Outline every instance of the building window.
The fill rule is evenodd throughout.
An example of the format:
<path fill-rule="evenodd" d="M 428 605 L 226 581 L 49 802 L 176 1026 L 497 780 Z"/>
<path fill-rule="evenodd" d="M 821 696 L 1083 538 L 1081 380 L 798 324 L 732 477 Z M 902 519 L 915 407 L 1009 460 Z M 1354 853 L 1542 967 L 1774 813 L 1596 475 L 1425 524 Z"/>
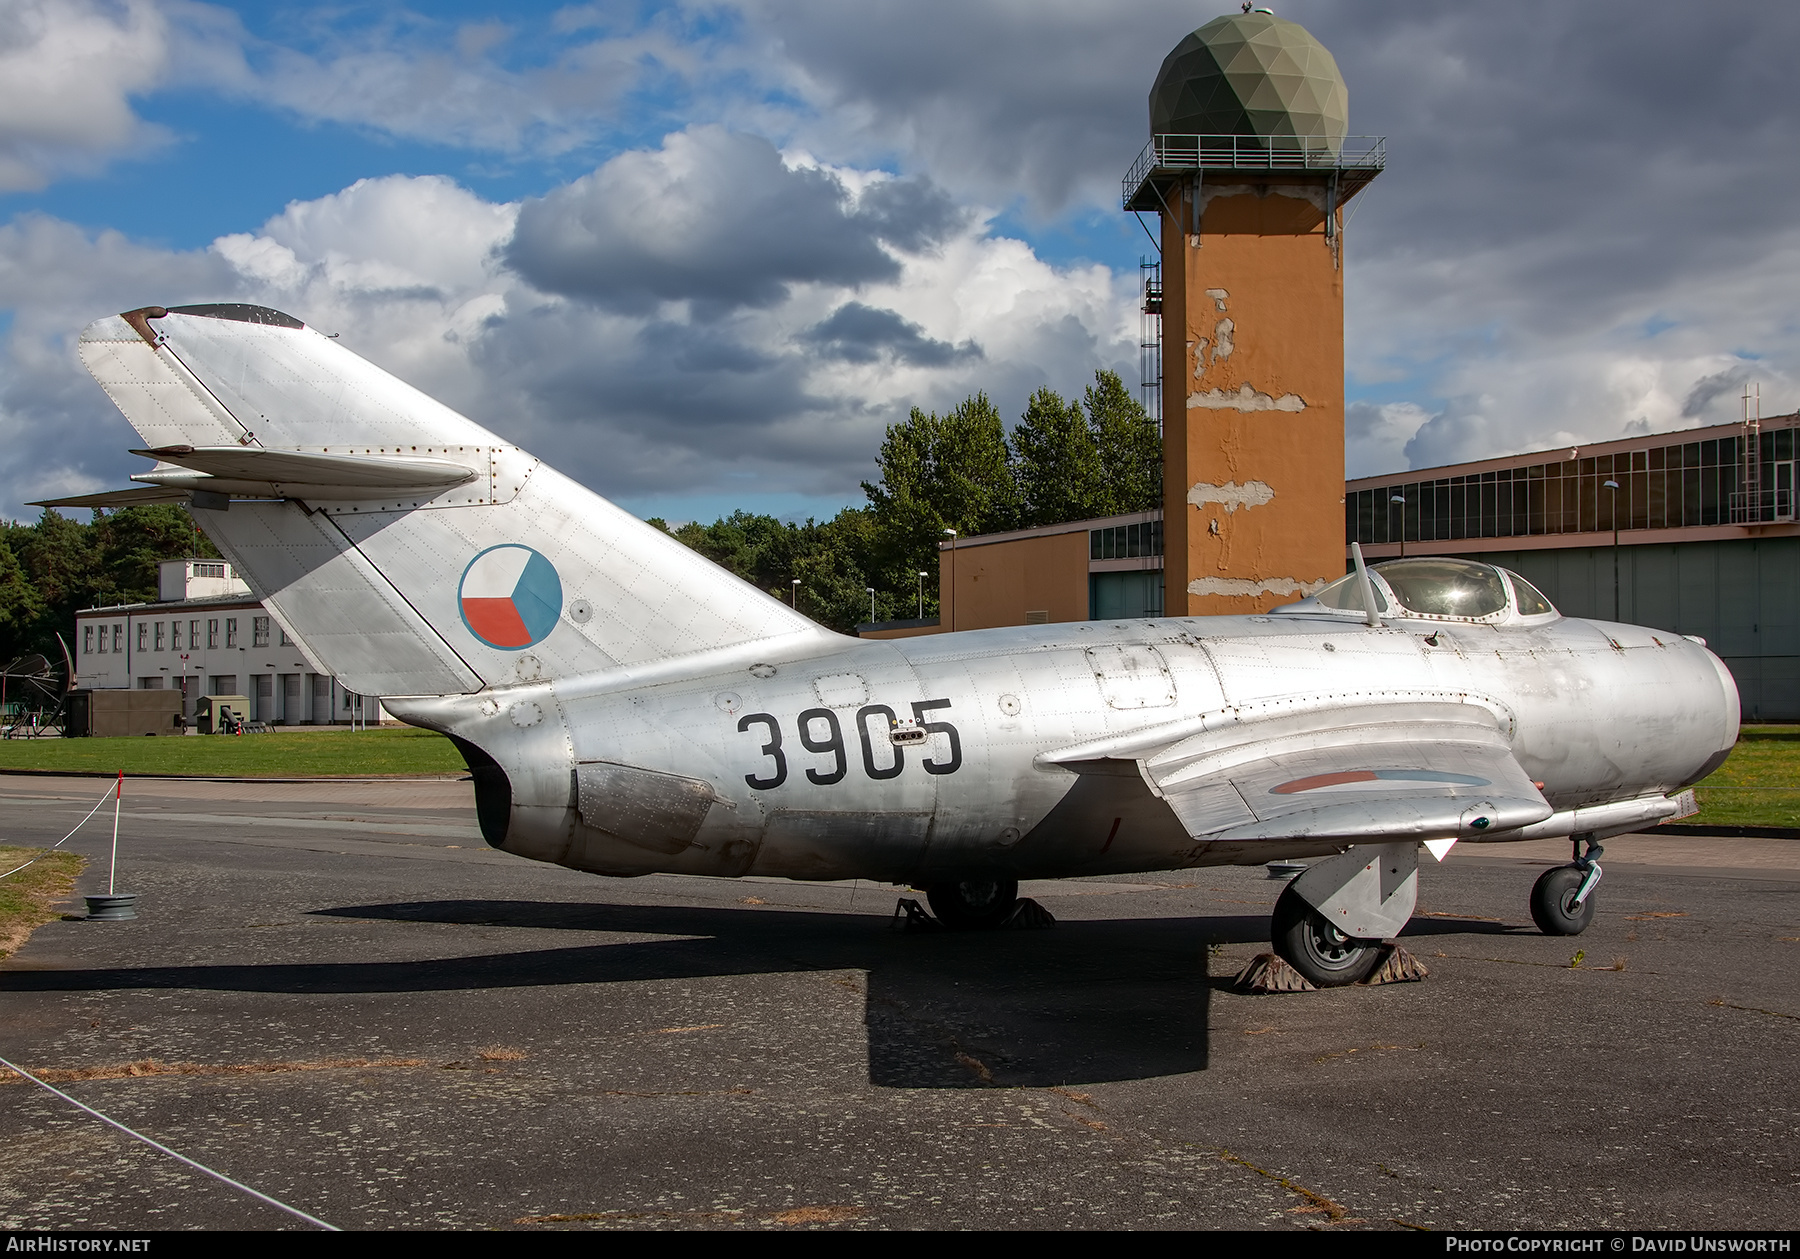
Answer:
<path fill-rule="evenodd" d="M 170 622 L 171 650 L 179 652 L 183 648 L 182 623 L 178 620 Z"/>
<path fill-rule="evenodd" d="M 253 617 L 253 646 L 260 647 L 268 647 L 270 639 L 270 617 L 266 616 Z"/>
<path fill-rule="evenodd" d="M 238 647 L 238 617 L 226 618 L 226 645 L 227 649 Z"/>
<path fill-rule="evenodd" d="M 1793 430 L 1763 431 L 1758 449 L 1760 491 L 1748 490 L 1750 453 L 1746 439 L 1736 437 L 1669 445 L 1419 482 L 1397 483 L 1345 495 L 1347 538 L 1368 543 L 1550 535 L 1702 526 L 1786 519 L 1794 512 L 1790 492 L 1782 490 L 1783 462 L 1793 455 Z"/>
<path fill-rule="evenodd" d="M 112 649 L 114 653 L 122 653 L 124 649 L 123 641 L 124 633 L 124 624 L 117 623 L 112 626 Z"/>
<path fill-rule="evenodd" d="M 1152 520 L 1139 523 L 1090 531 L 1090 558 L 1094 560 L 1159 556 L 1163 555 L 1162 520 Z"/>
<path fill-rule="evenodd" d="M 196 562 L 192 566 L 193 576 L 197 578 L 226 578 L 226 565 L 221 562 Z"/>
<path fill-rule="evenodd" d="M 163 689 L 163 679 L 159 676 L 145 676 L 138 679 L 139 689 L 146 690 L 156 690 Z"/>
<path fill-rule="evenodd" d="M 84 627 L 83 642 L 83 654 L 88 655 L 95 654 L 94 649 L 94 628 L 91 624 Z"/>
<path fill-rule="evenodd" d="M 154 624 L 154 650 L 160 652 L 165 650 L 165 626 L 163 622 L 159 621 Z"/>
<path fill-rule="evenodd" d="M 148 650 L 148 633 L 149 625 L 145 622 L 138 622 L 137 627 L 137 638 L 136 649 L 141 652 Z"/>
<path fill-rule="evenodd" d="M 289 646 L 293 643 L 283 628 L 279 633 L 279 645 L 284 646 Z"/>
<path fill-rule="evenodd" d="M 188 646 L 190 651 L 198 650 L 200 645 L 200 621 L 192 618 L 189 622 Z"/>
<path fill-rule="evenodd" d="M 219 618 L 209 618 L 207 629 L 207 648 L 213 649 L 218 647 L 219 629 Z"/>

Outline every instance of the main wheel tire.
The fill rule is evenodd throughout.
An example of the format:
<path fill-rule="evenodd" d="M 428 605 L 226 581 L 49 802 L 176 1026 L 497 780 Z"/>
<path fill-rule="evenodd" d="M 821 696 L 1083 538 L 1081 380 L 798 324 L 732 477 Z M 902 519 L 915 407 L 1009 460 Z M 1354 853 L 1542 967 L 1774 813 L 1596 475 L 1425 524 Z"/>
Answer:
<path fill-rule="evenodd" d="M 1574 902 L 1587 873 L 1579 867 L 1571 865 L 1554 868 L 1544 873 L 1535 883 L 1530 898 L 1532 918 L 1545 935 L 1572 936 L 1581 934 L 1591 923 L 1595 912 L 1595 897 L 1591 894 L 1581 905 Z"/>
<path fill-rule="evenodd" d="M 1018 900 L 1018 884 L 1016 879 L 993 877 L 977 877 L 954 882 L 931 884 L 925 890 L 933 913 L 945 925 L 953 929 L 989 929 L 999 926 L 1012 911 Z"/>
<path fill-rule="evenodd" d="M 1323 988 L 1351 985 L 1365 979 L 1375 968 L 1381 953 L 1381 942 L 1355 939 L 1338 930 L 1290 886 L 1281 893 L 1272 915 L 1272 942 L 1278 955 L 1316 987 Z"/>

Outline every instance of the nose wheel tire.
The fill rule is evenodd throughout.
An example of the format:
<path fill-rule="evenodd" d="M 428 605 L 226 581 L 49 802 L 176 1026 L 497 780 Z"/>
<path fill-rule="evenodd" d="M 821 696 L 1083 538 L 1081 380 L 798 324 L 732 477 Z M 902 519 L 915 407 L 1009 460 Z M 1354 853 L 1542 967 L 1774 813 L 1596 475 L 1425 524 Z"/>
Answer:
<path fill-rule="evenodd" d="M 1280 895 L 1272 915 L 1272 943 L 1277 954 L 1317 988 L 1351 985 L 1365 979 L 1375 968 L 1381 954 L 1381 942 L 1356 939 L 1341 932 L 1290 887 Z"/>
<path fill-rule="evenodd" d="M 1586 872 L 1578 866 L 1571 865 L 1554 868 L 1545 872 L 1536 882 L 1531 893 L 1530 906 L 1533 919 L 1544 935 L 1573 936 L 1581 934 L 1593 920 L 1595 909 L 1595 897 L 1591 893 L 1582 904 L 1575 904 L 1575 899 L 1586 877 Z"/>
<path fill-rule="evenodd" d="M 931 884 L 924 889 L 933 914 L 946 926 L 955 929 L 988 929 L 999 926 L 1012 911 L 1018 900 L 1018 882 L 1013 878 L 979 877 L 953 882 Z"/>

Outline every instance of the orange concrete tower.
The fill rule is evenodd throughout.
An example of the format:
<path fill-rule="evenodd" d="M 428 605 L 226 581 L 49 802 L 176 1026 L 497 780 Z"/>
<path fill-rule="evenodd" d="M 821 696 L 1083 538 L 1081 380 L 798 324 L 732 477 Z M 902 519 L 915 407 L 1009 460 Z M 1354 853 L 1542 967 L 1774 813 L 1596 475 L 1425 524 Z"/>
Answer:
<path fill-rule="evenodd" d="M 1384 166 L 1381 140 L 1347 136 L 1347 90 L 1333 58 L 1303 27 L 1246 4 L 1244 13 L 1215 19 L 1186 36 L 1165 59 L 1150 96 L 1151 141 L 1123 182 L 1126 209 L 1158 212 L 1161 222 L 1166 610 L 1170 616 L 1255 612 L 1300 598 L 1344 573 L 1344 380 L 1342 206 Z"/>

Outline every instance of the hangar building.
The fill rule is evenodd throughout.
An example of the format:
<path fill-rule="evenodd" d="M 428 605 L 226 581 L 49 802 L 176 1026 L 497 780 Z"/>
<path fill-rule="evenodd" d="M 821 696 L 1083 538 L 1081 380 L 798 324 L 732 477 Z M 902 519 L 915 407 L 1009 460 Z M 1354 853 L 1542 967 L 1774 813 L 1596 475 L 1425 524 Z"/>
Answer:
<path fill-rule="evenodd" d="M 77 687 L 93 689 L 180 689 L 184 716 L 190 723 L 195 715 L 194 699 L 201 695 L 244 695 L 250 700 L 252 720 L 285 725 L 356 724 L 380 719 L 379 705 L 347 691 L 292 640 L 225 560 L 189 558 L 162 562 L 159 569 L 158 598 L 153 602 L 85 609 L 77 613 L 74 645 Z"/>
<path fill-rule="evenodd" d="M 1491 562 L 1524 575 L 1568 615 L 1640 624 L 1703 637 L 1725 659 L 1739 685 L 1746 720 L 1800 721 L 1800 516 L 1795 465 L 1800 464 L 1800 412 L 1744 424 L 1729 424 L 1358 479 L 1344 483 L 1344 545 L 1357 540 L 1371 561 L 1410 555 L 1455 555 Z M 1164 565 L 1160 512 L 958 539 L 940 547 L 940 604 L 945 620 L 860 627 L 865 635 L 887 637 L 959 628 L 1163 615 L 1155 576 Z"/>

